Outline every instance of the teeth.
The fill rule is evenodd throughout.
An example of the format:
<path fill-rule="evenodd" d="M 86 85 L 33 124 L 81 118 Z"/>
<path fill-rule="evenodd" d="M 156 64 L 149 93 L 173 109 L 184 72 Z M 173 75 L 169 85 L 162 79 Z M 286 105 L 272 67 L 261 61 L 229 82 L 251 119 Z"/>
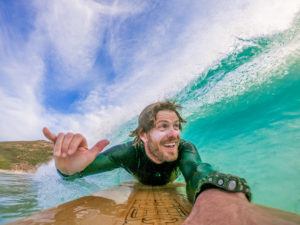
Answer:
<path fill-rule="evenodd" d="M 169 144 L 165 144 L 164 146 L 169 147 L 175 147 L 175 143 L 167 143 Z"/>

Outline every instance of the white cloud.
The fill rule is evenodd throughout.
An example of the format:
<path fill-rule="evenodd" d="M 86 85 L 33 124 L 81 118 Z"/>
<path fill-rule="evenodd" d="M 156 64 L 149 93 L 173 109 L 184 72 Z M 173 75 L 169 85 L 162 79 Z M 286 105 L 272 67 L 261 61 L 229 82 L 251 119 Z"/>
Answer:
<path fill-rule="evenodd" d="M 37 25 L 36 23 L 37 30 L 36 34 L 42 36 L 44 39 L 44 44 L 47 50 L 50 51 L 50 57 L 53 57 L 54 61 L 61 72 L 59 79 L 62 84 L 60 88 L 65 89 L 80 84 L 88 75 L 95 61 L 95 55 L 101 44 L 106 21 L 90 7 L 90 4 L 87 4 L 83 1 L 79 1 L 37 1 L 38 7 Z"/>
<path fill-rule="evenodd" d="M 42 110 L 43 110 L 37 95 L 39 88 L 39 84 L 43 70 L 43 66 L 41 61 L 33 55 L 26 54 L 21 57 L 11 57 L 1 61 L 0 66 L 1 81 L 0 88 L 0 100 L 1 104 L 0 111 L 0 136 L 1 140 L 28 139 L 32 138 L 34 136 L 39 136 L 40 131 L 40 127 L 43 122 L 43 118 L 41 114 Z M 21 53 L 23 49 L 19 49 Z"/>
<path fill-rule="evenodd" d="M 45 55 L 49 47 L 53 47 L 51 54 L 55 59 L 60 68 L 64 69 L 64 73 L 60 74 L 59 81 L 66 89 L 78 84 L 86 78 L 93 66 L 97 49 L 101 44 L 104 28 L 105 30 L 105 19 L 109 19 L 113 15 L 124 14 L 129 13 L 128 9 L 121 9 L 114 5 L 110 6 L 103 6 L 92 1 L 56 1 L 46 2 L 36 1 L 35 7 L 36 13 L 36 21 L 34 29 L 29 35 L 28 40 L 21 40 L 16 33 L 12 33 L 6 25 L 2 23 L 0 37 L 0 45 L 1 49 L 0 56 L 1 61 L 0 64 L 0 98 L 1 102 L 0 115 L 0 140 L 15 140 L 37 138 L 41 138 L 41 129 L 43 125 L 53 124 L 57 127 L 70 129 L 82 126 L 75 123 L 76 119 L 89 121 L 89 124 L 93 123 L 90 118 L 95 117 L 78 114 L 67 116 L 51 111 L 47 111 L 42 104 L 43 100 L 43 80 L 47 71 L 45 71 Z M 103 17 L 104 14 L 107 18 Z"/>
<path fill-rule="evenodd" d="M 46 50 L 45 54 L 50 54 L 58 69 L 60 74 L 54 81 L 64 84 L 59 87 L 62 89 L 75 88 L 81 85 L 84 81 L 88 80 L 99 79 L 99 70 L 97 74 L 93 69 L 95 64 L 98 51 L 103 46 L 103 39 L 107 28 L 111 20 L 117 16 L 126 18 L 126 16 L 139 12 L 141 6 L 137 6 L 132 4 L 124 4 L 124 1 L 120 4 L 113 3 L 109 4 L 105 4 L 91 0 L 87 1 L 79 0 L 70 1 L 66 0 L 55 1 L 36 1 L 37 12 L 36 35 L 42 36 Z"/>

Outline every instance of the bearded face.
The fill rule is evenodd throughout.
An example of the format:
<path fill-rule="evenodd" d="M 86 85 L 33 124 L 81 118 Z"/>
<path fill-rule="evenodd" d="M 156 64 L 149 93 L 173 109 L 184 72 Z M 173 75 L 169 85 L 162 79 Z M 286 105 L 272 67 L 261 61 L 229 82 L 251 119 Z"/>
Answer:
<path fill-rule="evenodd" d="M 143 133 L 139 136 L 144 143 L 146 153 L 149 158 L 155 163 L 160 164 L 164 162 L 168 162 L 175 161 L 178 157 L 178 149 L 180 138 L 180 124 L 179 119 L 175 112 L 168 110 L 162 110 L 157 113 L 154 127 L 147 133 Z"/>

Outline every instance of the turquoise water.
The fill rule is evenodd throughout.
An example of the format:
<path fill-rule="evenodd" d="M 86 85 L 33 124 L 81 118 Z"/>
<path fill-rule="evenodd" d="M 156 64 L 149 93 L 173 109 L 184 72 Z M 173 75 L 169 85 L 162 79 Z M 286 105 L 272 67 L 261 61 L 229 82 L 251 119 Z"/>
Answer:
<path fill-rule="evenodd" d="M 211 163 L 217 168 L 222 171 L 239 175 L 245 177 L 249 182 L 253 192 L 254 202 L 294 212 L 300 213 L 300 104 L 300 72 L 299 19 L 293 27 L 282 33 L 246 41 L 246 45 L 232 53 L 208 70 L 175 97 L 185 108 L 185 112 L 189 121 L 185 128 L 183 137 L 195 143 L 198 147 L 203 160 Z"/>
<path fill-rule="evenodd" d="M 173 98 L 183 106 L 183 113 L 188 122 L 184 127 L 183 137 L 195 143 L 198 148 L 203 161 L 210 163 L 220 171 L 239 175 L 247 179 L 253 191 L 253 202 L 279 208 L 293 212 L 300 213 L 300 91 L 300 44 L 299 21 L 296 19 L 292 26 L 283 32 L 248 40 L 238 39 L 238 43 L 233 50 L 224 56 L 219 62 L 215 62 L 188 85 L 178 92 Z M 12 220 L 29 215 L 33 212 L 53 206 L 72 199 L 98 191 L 123 182 L 132 179 L 125 171 L 118 170 L 77 180 L 73 182 L 65 182 L 56 174 L 53 164 L 41 166 L 36 173 L 31 175 L 9 174 L 0 173 L 0 223 L 5 223 Z M 111 138 L 113 143 L 122 142 L 128 140 L 128 132 L 135 126 L 136 117 L 122 125 L 119 130 Z"/>
<path fill-rule="evenodd" d="M 39 209 L 37 201 L 37 189 L 36 191 L 37 186 L 34 180 L 32 175 L 28 174 L 18 174 L 4 173 L 0 173 L 0 224 L 10 221 L 12 219 L 24 216 L 29 215 Z"/>
<path fill-rule="evenodd" d="M 194 142 L 199 148 L 203 159 L 215 165 L 219 170 L 240 175 L 246 177 L 251 185 L 254 195 L 254 202 L 280 208 L 291 211 L 300 213 L 300 182 L 299 180 L 300 168 L 300 81 L 299 77 L 300 71 L 300 63 L 296 61 L 285 66 L 284 70 L 285 76 L 278 78 L 273 78 L 270 82 L 262 84 L 239 96 L 235 96 L 229 99 L 225 99 L 200 111 L 199 116 L 191 113 L 190 118 L 193 122 L 188 124 L 185 128 L 184 137 Z"/>

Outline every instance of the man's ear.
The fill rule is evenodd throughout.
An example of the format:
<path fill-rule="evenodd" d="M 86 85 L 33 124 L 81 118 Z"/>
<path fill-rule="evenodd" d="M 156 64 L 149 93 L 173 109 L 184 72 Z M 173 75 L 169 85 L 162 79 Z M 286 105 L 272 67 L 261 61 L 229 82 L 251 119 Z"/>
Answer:
<path fill-rule="evenodd" d="M 145 143 L 147 143 L 148 139 L 147 134 L 146 132 L 140 132 L 139 136 L 141 140 Z"/>

